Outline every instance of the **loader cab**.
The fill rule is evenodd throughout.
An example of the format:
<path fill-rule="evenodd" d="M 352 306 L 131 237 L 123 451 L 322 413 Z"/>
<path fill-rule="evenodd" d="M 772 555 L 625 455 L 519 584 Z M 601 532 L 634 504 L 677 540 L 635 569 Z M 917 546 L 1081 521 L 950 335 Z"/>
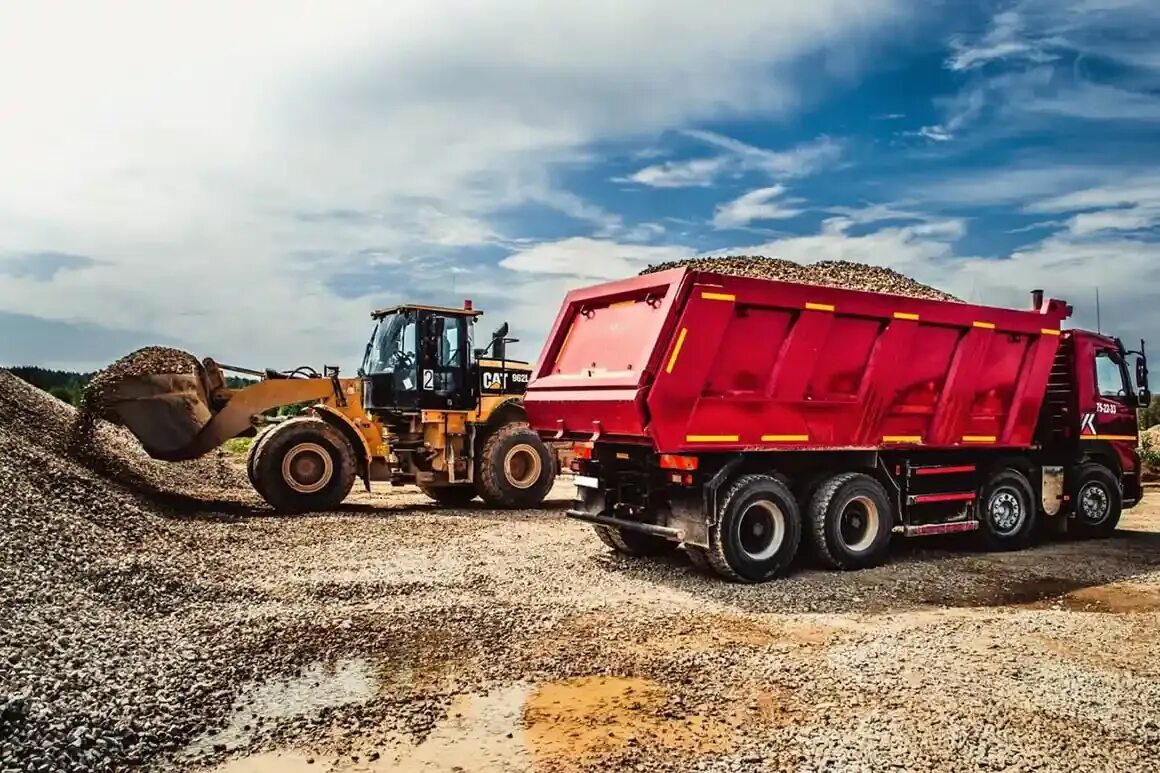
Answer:
<path fill-rule="evenodd" d="M 469 307 L 459 309 L 430 306 L 406 305 L 376 311 L 371 315 L 377 324 L 367 346 L 360 374 L 364 379 L 364 406 L 369 409 L 407 412 L 421 410 L 468 410 L 475 406 L 477 394 L 472 377 L 472 358 L 473 326 L 480 313 Z"/>

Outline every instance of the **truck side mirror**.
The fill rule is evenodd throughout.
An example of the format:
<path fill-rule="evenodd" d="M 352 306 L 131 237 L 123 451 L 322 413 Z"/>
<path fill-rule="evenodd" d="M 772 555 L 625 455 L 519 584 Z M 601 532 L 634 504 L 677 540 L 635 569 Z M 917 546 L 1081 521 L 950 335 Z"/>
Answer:
<path fill-rule="evenodd" d="M 1150 405 L 1152 396 L 1149 388 L 1146 356 L 1142 351 L 1136 362 L 1136 381 L 1138 392 L 1138 400 L 1140 407 L 1146 407 Z"/>

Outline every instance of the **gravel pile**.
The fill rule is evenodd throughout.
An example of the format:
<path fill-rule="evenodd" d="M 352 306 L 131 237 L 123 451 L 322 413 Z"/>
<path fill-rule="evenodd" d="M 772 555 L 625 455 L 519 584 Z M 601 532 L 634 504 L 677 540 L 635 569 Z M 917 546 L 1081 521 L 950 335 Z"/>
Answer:
<path fill-rule="evenodd" d="M 922 284 L 891 269 L 845 261 L 823 261 L 812 264 L 803 264 L 788 260 L 758 256 L 731 256 L 727 257 L 697 258 L 652 265 L 642 271 L 642 275 L 686 266 L 701 270 L 732 276 L 750 277 L 892 294 L 927 299 L 960 302 L 957 298 L 939 290 Z"/>

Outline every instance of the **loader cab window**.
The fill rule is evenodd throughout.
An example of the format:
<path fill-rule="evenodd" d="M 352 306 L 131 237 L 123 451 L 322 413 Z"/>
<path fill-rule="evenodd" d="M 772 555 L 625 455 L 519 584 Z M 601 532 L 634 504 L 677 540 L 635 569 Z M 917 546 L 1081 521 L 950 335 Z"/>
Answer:
<path fill-rule="evenodd" d="M 1128 400 L 1132 392 L 1131 385 L 1121 359 L 1111 352 L 1105 350 L 1097 353 L 1095 360 L 1097 389 L 1099 396 L 1120 401 Z"/>
<path fill-rule="evenodd" d="M 418 382 L 417 351 L 417 326 L 416 317 L 413 312 L 398 312 L 382 318 L 377 325 L 373 341 L 368 352 L 364 369 L 367 374 L 373 375 L 390 374 L 396 391 L 414 391 Z"/>
<path fill-rule="evenodd" d="M 468 361 L 467 355 L 470 350 L 469 319 L 464 316 L 434 312 L 426 312 L 421 316 L 420 335 L 420 374 L 421 382 L 420 407 L 435 409 L 462 409 L 468 407 L 469 394 L 467 389 Z"/>

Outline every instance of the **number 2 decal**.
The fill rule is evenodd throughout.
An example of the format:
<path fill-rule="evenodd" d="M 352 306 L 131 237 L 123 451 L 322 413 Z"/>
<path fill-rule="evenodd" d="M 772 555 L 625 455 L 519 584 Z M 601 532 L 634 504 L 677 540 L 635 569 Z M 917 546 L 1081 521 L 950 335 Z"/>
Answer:
<path fill-rule="evenodd" d="M 423 371 L 422 388 L 426 390 L 430 390 L 434 389 L 434 371 L 432 370 L 428 369 Z"/>

